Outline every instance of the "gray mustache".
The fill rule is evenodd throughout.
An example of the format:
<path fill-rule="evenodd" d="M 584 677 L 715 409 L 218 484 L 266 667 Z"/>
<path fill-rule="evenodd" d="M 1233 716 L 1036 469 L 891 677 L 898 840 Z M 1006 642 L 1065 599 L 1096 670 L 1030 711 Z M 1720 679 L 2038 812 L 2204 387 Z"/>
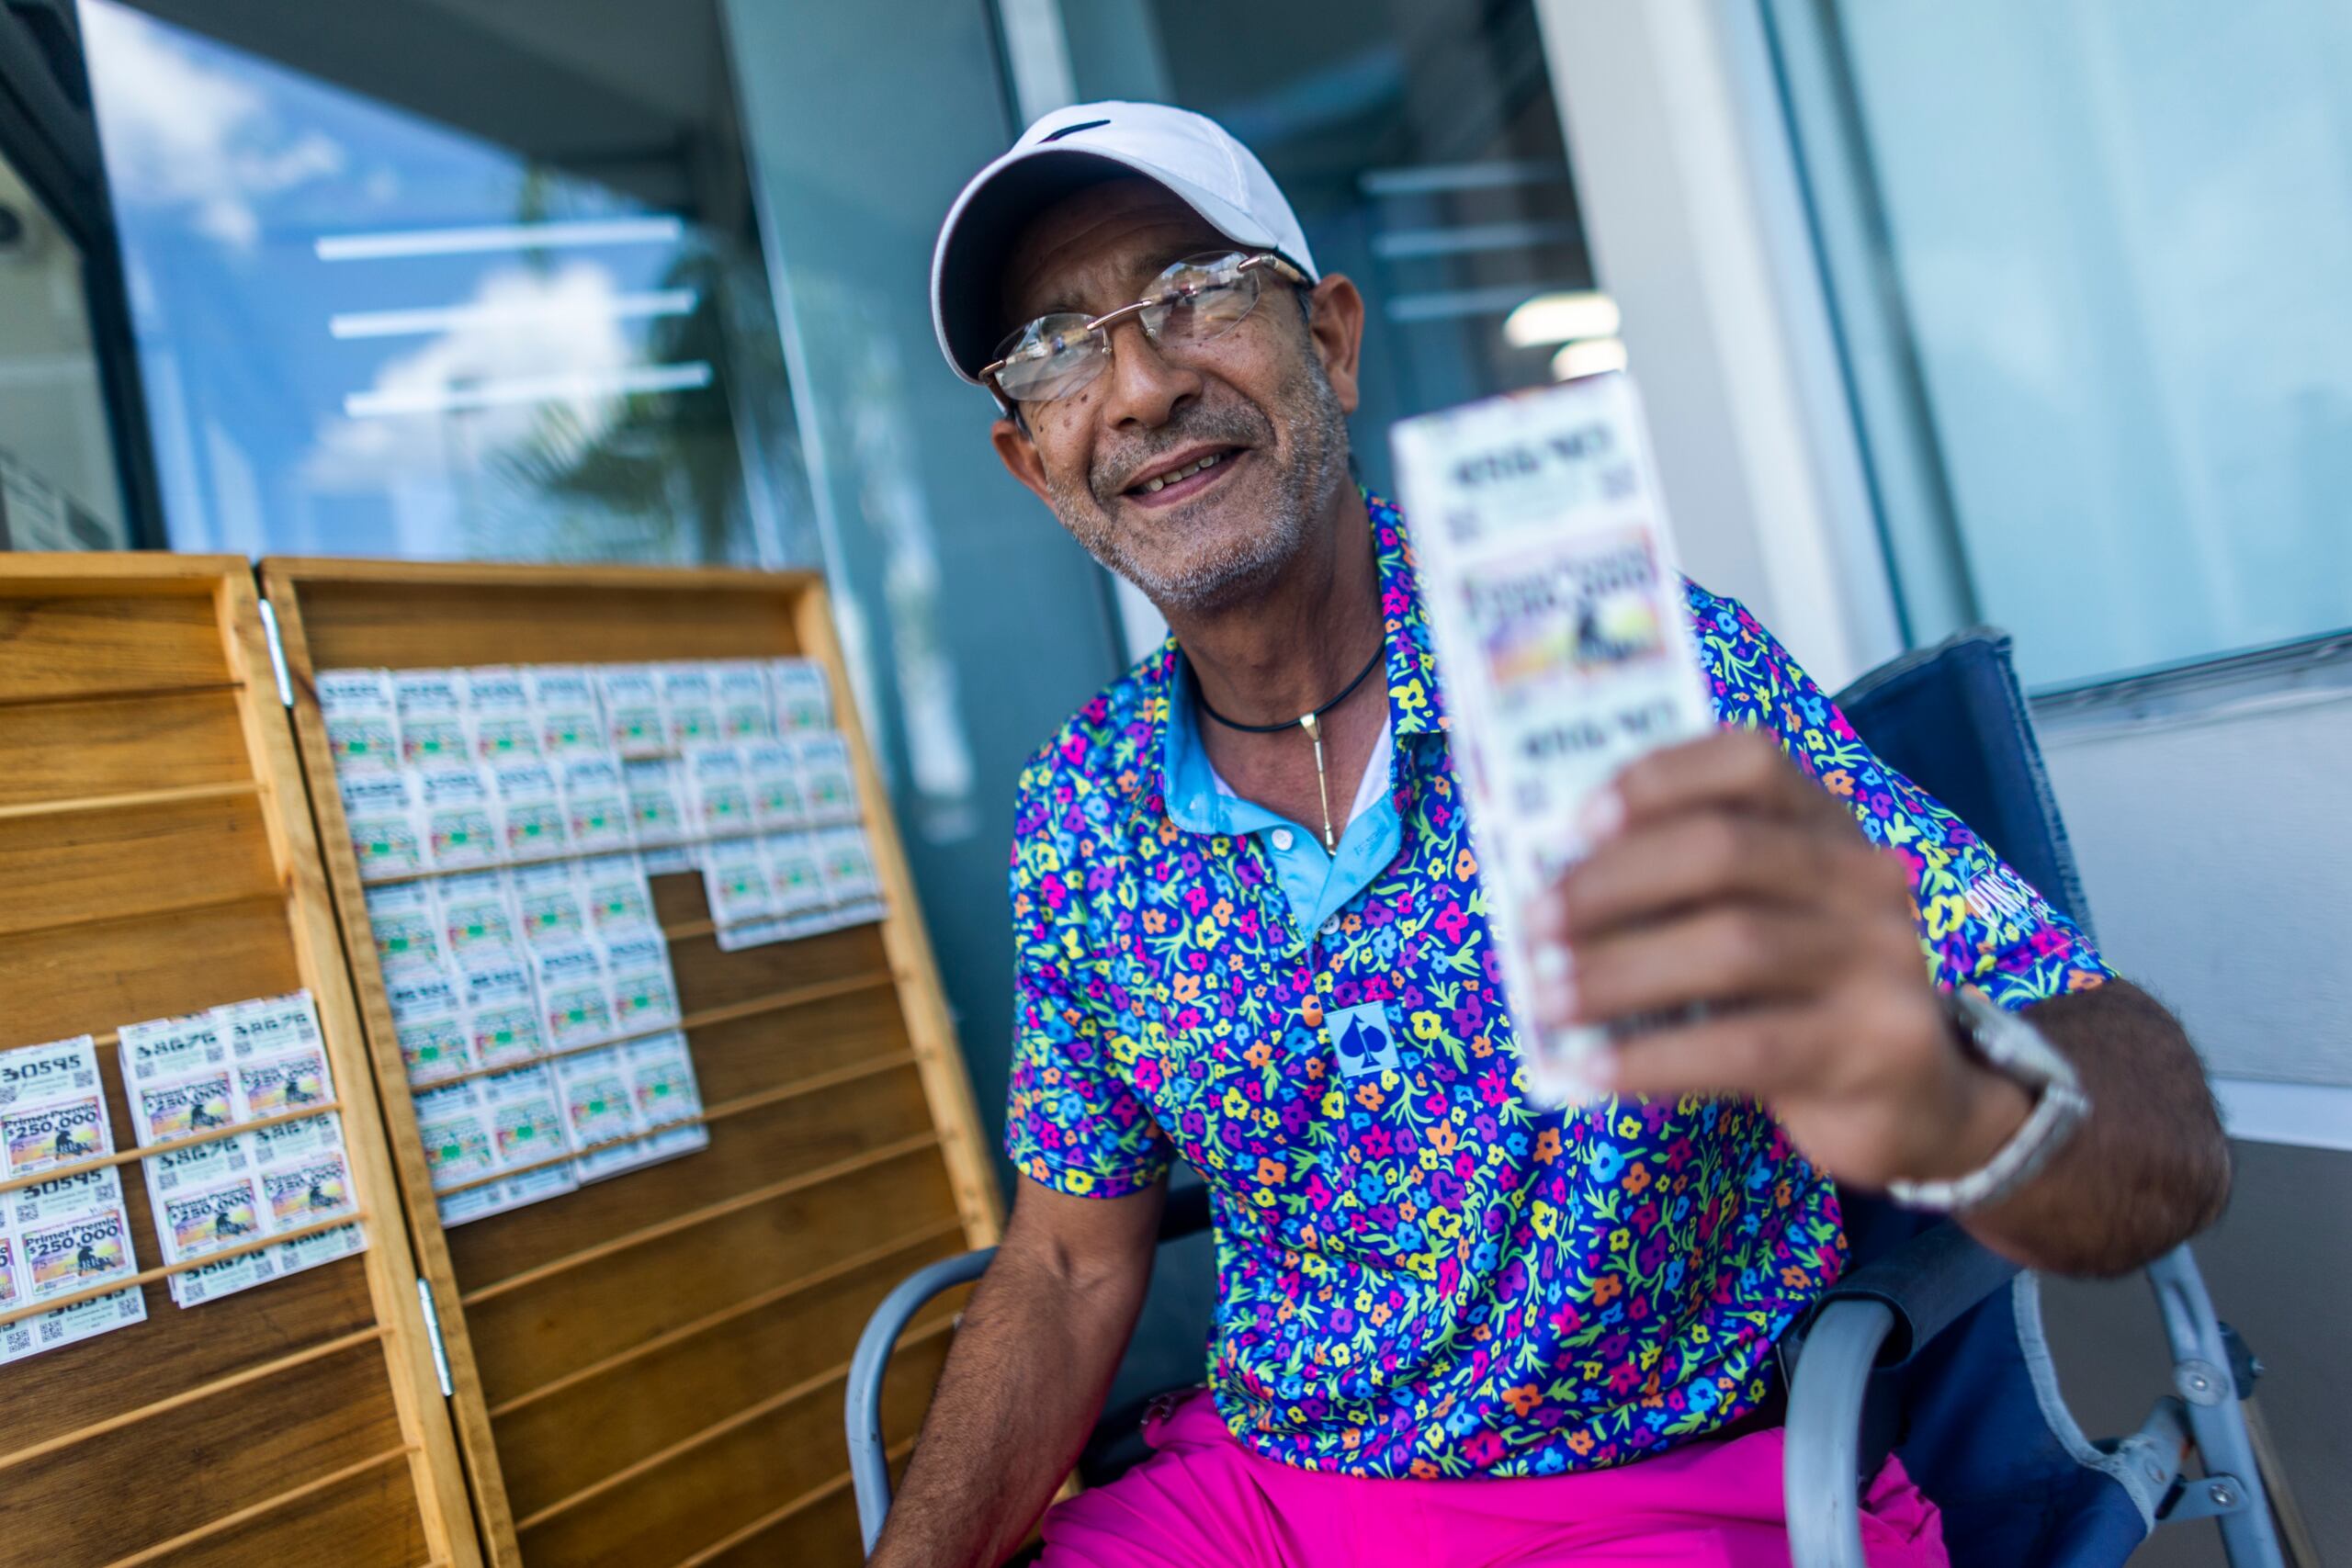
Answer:
<path fill-rule="evenodd" d="M 1098 458 L 1092 468 L 1091 482 L 1098 498 L 1106 501 L 1116 497 L 1132 484 L 1158 470 L 1155 465 L 1185 447 L 1205 443 L 1253 446 L 1268 445 L 1272 433 L 1271 423 L 1256 410 L 1230 409 L 1187 415 L 1152 434 L 1150 438 Z"/>

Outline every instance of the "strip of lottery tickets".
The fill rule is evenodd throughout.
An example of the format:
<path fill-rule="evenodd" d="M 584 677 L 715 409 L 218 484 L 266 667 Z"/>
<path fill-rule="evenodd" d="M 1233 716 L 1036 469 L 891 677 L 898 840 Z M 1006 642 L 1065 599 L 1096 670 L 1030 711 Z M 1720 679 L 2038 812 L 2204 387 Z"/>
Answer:
<path fill-rule="evenodd" d="M 299 1115 L 305 1107 L 329 1104 L 336 1097 L 318 1020 L 307 991 L 232 1003 L 195 1014 L 125 1025 L 120 1032 L 120 1058 L 130 1111 L 141 1145 L 160 1144 L 260 1121 L 273 1123 L 153 1156 L 142 1162 L 159 1242 L 167 1263 L 198 1263 L 167 1280 L 174 1302 L 185 1308 L 361 1251 L 367 1241 L 356 1222 L 209 1263 L 202 1260 L 252 1240 L 295 1231 L 356 1212 L 358 1206 L 338 1112 Z"/>
<path fill-rule="evenodd" d="M 1434 648 L 1443 674 L 1450 746 L 1464 789 L 1483 879 L 1491 897 L 1507 992 L 1532 998 L 1536 970 L 1521 912 L 1587 850 L 1577 825 L 1585 802 L 1639 754 L 1708 732 L 1716 722 L 1689 626 L 1684 589 L 1640 410 L 1631 379 L 1619 371 L 1400 422 L 1392 431 L 1393 452 Z M 1530 1094 L 1544 1103 L 1578 1103 L 1590 1096 L 1579 1066 L 1610 1038 L 1603 1027 L 1541 1032 L 1521 1006 L 1519 1032 Z"/>
<path fill-rule="evenodd" d="M 138 1264 L 117 1167 L 42 1179 L 0 1195 L 0 1314 L 136 1275 Z M 92 1036 L 86 1036 L 0 1052 L 0 1176 L 14 1178 L 61 1169 L 115 1152 Z M 143 1292 L 131 1287 L 0 1325 L 0 1364 L 145 1320 Z"/>

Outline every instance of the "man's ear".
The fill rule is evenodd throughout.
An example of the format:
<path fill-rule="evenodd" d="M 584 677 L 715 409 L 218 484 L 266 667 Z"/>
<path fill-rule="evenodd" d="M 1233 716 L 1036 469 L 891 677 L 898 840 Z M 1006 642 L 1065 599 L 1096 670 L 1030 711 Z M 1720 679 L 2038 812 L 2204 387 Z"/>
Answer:
<path fill-rule="evenodd" d="M 1359 370 L 1365 308 L 1361 293 L 1345 275 L 1335 273 L 1325 276 L 1310 292 L 1308 330 L 1313 345 L 1343 412 L 1354 413 L 1360 402 Z"/>
<path fill-rule="evenodd" d="M 1051 504 L 1044 475 L 1042 458 L 1031 435 L 1012 417 L 999 417 L 991 426 L 991 444 L 1007 471 L 1042 502 Z"/>

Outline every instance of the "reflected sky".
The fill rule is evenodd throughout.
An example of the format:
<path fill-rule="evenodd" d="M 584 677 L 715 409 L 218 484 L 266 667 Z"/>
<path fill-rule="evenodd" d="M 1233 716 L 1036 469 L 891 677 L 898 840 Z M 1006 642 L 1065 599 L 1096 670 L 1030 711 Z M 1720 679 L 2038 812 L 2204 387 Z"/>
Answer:
<path fill-rule="evenodd" d="M 765 283 L 684 217 L 650 210 L 611 188 L 103 0 L 84 0 L 86 54 L 123 248 L 173 545 L 183 549 L 667 560 L 759 558 L 722 360 L 725 290 Z"/>

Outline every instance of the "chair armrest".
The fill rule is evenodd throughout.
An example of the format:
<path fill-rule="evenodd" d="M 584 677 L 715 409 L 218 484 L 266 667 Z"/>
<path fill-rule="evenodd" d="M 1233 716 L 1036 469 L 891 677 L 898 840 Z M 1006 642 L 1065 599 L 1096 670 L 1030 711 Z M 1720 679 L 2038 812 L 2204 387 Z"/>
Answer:
<path fill-rule="evenodd" d="M 1895 1314 L 1881 1301 L 1860 1298 L 1831 1302 L 1819 1312 L 1805 1337 L 1795 1377 L 1791 1380 L 1784 1435 L 1784 1504 L 1792 1568 L 1866 1568 L 1859 1528 L 1859 1451 L 1864 1394 L 1883 1345 L 1895 1325 Z"/>
<path fill-rule="evenodd" d="M 1864 1452 L 1865 1398 L 1875 1370 L 1899 1365 L 2017 1275 L 2018 1266 L 1984 1248 L 1955 1224 L 1945 1220 L 1912 1236 L 1886 1255 L 1847 1276 L 1825 1292 L 1810 1325 L 1796 1338 L 1784 1435 L 1784 1496 L 1792 1568 L 1864 1568 L 1859 1524 L 1859 1492 L 1863 1470 L 1875 1470 L 1884 1455 Z"/>
<path fill-rule="evenodd" d="M 1908 1238 L 1891 1251 L 1840 1279 L 1824 1292 L 1818 1311 L 1838 1301 L 1874 1301 L 1887 1307 L 1894 1317 L 1885 1344 L 1878 1349 L 1879 1365 L 1895 1367 L 2014 1278 L 2020 1267 L 1981 1246 L 1956 1223 L 1945 1219 Z"/>
<path fill-rule="evenodd" d="M 944 1259 L 918 1270 L 887 1295 L 867 1322 L 854 1354 L 846 1382 L 845 1417 L 851 1472 L 865 1553 L 872 1553 L 890 1506 L 891 1490 L 880 1409 L 884 1373 L 896 1341 L 920 1307 L 948 1289 L 979 1278 L 993 1258 L 997 1248 L 986 1247 Z"/>

